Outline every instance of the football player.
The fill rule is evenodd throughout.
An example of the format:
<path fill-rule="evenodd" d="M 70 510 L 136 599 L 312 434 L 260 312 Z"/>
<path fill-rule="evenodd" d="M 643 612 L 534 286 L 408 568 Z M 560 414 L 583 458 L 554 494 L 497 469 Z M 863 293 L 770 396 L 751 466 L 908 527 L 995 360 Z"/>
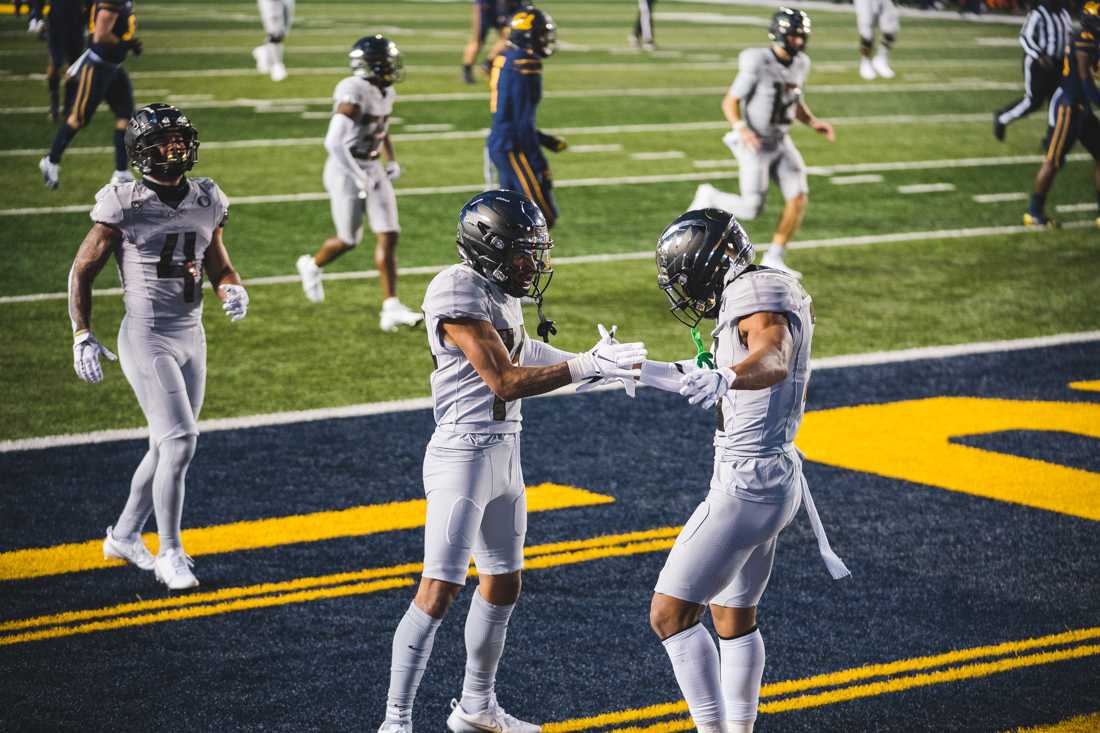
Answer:
<path fill-rule="evenodd" d="M 656 50 L 653 21 L 653 6 L 657 0 L 638 0 L 639 11 L 632 32 L 628 37 L 628 41 L 632 47 L 652 52 Z"/>
<path fill-rule="evenodd" d="M 352 75 L 340 81 L 333 92 L 334 108 L 325 142 L 328 155 L 323 174 L 324 185 L 329 194 L 331 211 L 337 233 L 326 240 L 314 256 L 302 255 L 296 262 L 306 297 L 312 302 L 323 302 L 322 268 L 359 244 L 362 239 L 364 207 L 377 240 L 374 257 L 379 273 L 384 298 L 380 315 L 380 328 L 386 332 L 396 331 L 399 326 L 416 326 L 424 317 L 402 304 L 397 297 L 396 249 L 399 235 L 397 204 L 393 183 L 402 173 L 388 132 L 395 96 L 393 85 L 403 78 L 402 61 L 397 45 L 380 34 L 359 39 L 348 53 Z M 384 166 L 379 159 L 384 152 L 387 161 Z"/>
<path fill-rule="evenodd" d="M 198 133 L 184 114 L 173 106 L 157 103 L 140 108 L 127 125 L 126 144 L 132 165 L 143 174 L 142 180 L 109 184 L 98 192 L 91 216 L 94 223 L 78 251 L 69 276 L 69 310 L 74 336 L 74 369 L 81 379 L 95 385 L 103 379 L 100 357 L 119 361 L 149 424 L 149 449 L 132 477 L 128 501 L 114 525 L 108 528 L 103 545 L 104 556 L 123 559 L 153 574 L 172 591 L 198 586 L 190 558 L 182 548 L 180 530 L 187 470 L 195 451 L 206 376 L 206 342 L 202 321 L 202 281 L 206 273 L 232 322 L 245 318 L 249 297 L 229 259 L 222 236 L 228 215 L 228 200 L 214 180 L 184 176 L 198 160 Z M 125 315 L 119 328 L 117 357 L 98 341 L 91 328 L 93 280 L 114 252 L 122 284 Z M 160 551 L 154 559 L 142 541 L 141 532 L 151 513 L 156 515 Z"/>
<path fill-rule="evenodd" d="M 77 61 L 85 46 L 85 27 L 88 10 L 86 0 L 55 0 L 47 7 L 46 30 L 49 61 L 46 72 L 49 95 L 49 113 L 51 121 L 57 125 L 61 116 L 60 89 L 62 78 L 69 66 Z M 66 96 L 65 109 L 67 114 L 72 101 L 71 94 L 75 92 L 75 85 L 71 83 L 66 85 Z"/>
<path fill-rule="evenodd" d="M 262 74 L 269 74 L 271 79 L 276 82 L 284 80 L 288 75 L 284 62 L 284 48 L 283 43 L 290 30 L 295 8 L 295 0 L 257 0 L 260 15 L 267 37 L 266 42 L 251 51 L 256 64 L 257 71 Z"/>
<path fill-rule="evenodd" d="M 527 6 L 512 17 L 509 39 L 505 51 L 493 60 L 490 82 L 490 108 L 492 123 L 486 146 L 487 155 L 498 172 L 500 188 L 521 191 L 538 205 L 552 229 L 559 214 L 553 195 L 551 170 L 540 148 L 540 144 L 557 153 L 567 148 L 565 140 L 538 131 L 536 121 L 537 108 L 542 96 L 542 59 L 551 56 L 556 47 L 556 26 L 548 14 L 532 6 Z"/>
<path fill-rule="evenodd" d="M 519 9 L 522 3 L 518 0 L 472 0 L 471 37 L 463 51 L 462 78 L 465 83 L 474 85 L 473 65 L 490 29 L 496 29 L 499 35 L 487 55 L 485 63 L 485 71 L 489 70 L 492 61 L 505 46 L 508 36 L 511 18 Z"/>
<path fill-rule="evenodd" d="M 738 160 L 740 171 L 740 195 L 724 193 L 707 183 L 698 187 L 690 209 L 713 207 L 725 210 L 744 220 L 754 219 L 764 210 L 770 177 L 777 180 L 785 200 L 785 205 L 769 249 L 763 258 L 762 264 L 800 276 L 783 261 L 786 246 L 799 227 L 806 212 L 808 185 L 804 160 L 787 133 L 794 118 L 834 142 L 835 132 L 830 124 L 815 117 L 805 102 L 804 89 L 811 62 L 805 50 L 811 30 L 810 19 L 803 11 L 781 8 L 773 16 L 769 32 L 771 47 L 746 49 L 739 56 L 738 73 L 722 103 L 722 109 L 733 130 L 722 138 Z"/>
<path fill-rule="evenodd" d="M 75 80 L 76 89 L 71 110 L 65 120 L 59 125 L 49 153 L 38 162 L 47 189 L 57 189 L 60 182 L 60 163 L 65 150 L 79 131 L 89 123 L 101 101 L 106 100 L 116 118 L 114 135 L 115 171 L 111 179 L 114 184 L 134 181 L 128 169 L 124 136 L 133 111 L 133 89 L 128 75 L 122 65 L 128 53 L 141 54 L 143 46 L 136 34 L 136 21 L 132 0 L 94 0 L 89 11 L 91 38 L 87 49 L 69 68 L 67 74 Z"/>
<path fill-rule="evenodd" d="M 895 73 L 889 65 L 888 55 L 900 29 L 899 14 L 892 0 L 854 0 L 858 34 L 860 38 L 860 61 L 859 74 L 865 80 L 873 80 L 877 76 L 887 79 L 895 78 Z M 878 52 L 874 54 L 875 30 L 876 25 L 880 34 Z"/>
<path fill-rule="evenodd" d="M 675 316 L 694 330 L 705 319 L 715 319 L 712 369 L 694 359 L 670 363 L 646 360 L 640 365 L 640 383 L 686 396 L 690 404 L 718 410 L 713 473 L 708 493 L 684 526 L 656 582 L 650 610 L 650 625 L 664 645 L 697 730 L 706 733 L 752 733 L 766 654 L 755 612 L 769 580 L 779 535 L 804 503 L 829 574 L 838 580 L 851 574 L 830 548 L 802 472 L 802 458 L 793 443 L 804 411 L 814 319 L 812 300 L 795 277 L 781 270 L 753 266 L 754 248 L 742 227 L 730 213 L 715 209 L 687 211 L 668 226 L 658 240 L 656 254 L 659 287 L 665 291 Z M 708 606 L 719 638 L 717 647 L 701 619 Z"/>
<path fill-rule="evenodd" d="M 1078 139 L 1096 162 L 1094 178 L 1098 210 L 1100 214 L 1100 123 L 1092 109 L 1100 107 L 1100 94 L 1094 74 L 1100 66 L 1100 2 L 1091 0 L 1083 5 L 1080 15 L 1080 29 L 1074 33 L 1063 58 L 1061 81 L 1051 100 L 1049 111 L 1049 124 L 1044 143 L 1047 152 L 1036 177 L 1028 209 L 1023 218 L 1025 226 L 1037 228 L 1056 228 L 1057 222 L 1045 214 L 1045 202 L 1056 175 L 1063 165 L 1067 154 Z M 1100 228 L 1100 216 L 1095 221 Z"/>
<path fill-rule="evenodd" d="M 436 367 L 431 376 L 436 429 L 426 449 L 422 476 L 427 500 L 424 569 L 418 590 L 394 633 L 385 723 L 379 733 L 409 733 L 413 703 L 442 619 L 466 582 L 472 553 L 480 579 L 465 622 L 466 668 L 461 700 L 453 700 L 447 727 L 456 733 L 537 733 L 540 727 L 509 715 L 498 705 L 494 687 L 509 620 L 520 592 L 526 522 L 526 499 L 520 459 L 521 399 L 586 379 L 633 378 L 646 352 L 642 343 L 620 344 L 605 337 L 583 355 L 565 352 L 527 336 L 519 298 L 530 297 L 540 303 L 549 280 L 548 253 L 552 245 L 545 216 L 528 197 L 513 191 L 493 190 L 476 195 L 459 212 L 457 243 L 462 262 L 445 269 L 432 280 L 424 298 L 428 341 Z"/>

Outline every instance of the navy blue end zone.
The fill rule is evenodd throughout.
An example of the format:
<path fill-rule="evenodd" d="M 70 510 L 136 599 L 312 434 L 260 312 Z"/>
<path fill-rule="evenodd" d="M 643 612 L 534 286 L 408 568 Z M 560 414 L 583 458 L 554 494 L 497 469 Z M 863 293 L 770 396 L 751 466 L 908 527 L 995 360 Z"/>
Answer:
<path fill-rule="evenodd" d="M 785 532 L 759 618 L 769 654 L 764 683 L 1096 626 L 1100 617 L 1100 523 L 809 462 L 807 476 L 834 546 L 855 576 L 837 584 L 828 578 L 803 515 Z M 373 730 L 383 717 L 391 632 L 412 597 L 404 589 L 0 646 L 0 728 L 16 730 L 251 730 Z M 648 600 L 665 555 L 663 551 L 530 571 L 511 630 L 498 684 L 502 704 L 523 718 L 549 722 L 674 701 L 679 693 L 662 648 L 647 627 Z M 523 450 L 526 482 L 569 484 L 616 497 L 612 505 L 541 512 L 530 516 L 528 545 L 680 525 L 705 492 L 710 473 L 711 416 L 655 390 L 642 390 L 635 401 L 610 393 L 527 401 Z M 204 434 L 189 476 L 185 526 L 201 526 L 420 498 L 420 459 L 432 425 L 428 411 Z M 1100 657 L 1090 657 L 761 717 L 758 731 L 882 731 L 941 730 L 996 731 L 1059 720 L 1100 709 Z M 1100 401 L 1100 394 L 1067 389 L 1067 382 L 1100 378 L 1100 343 L 817 372 L 811 385 L 811 409 L 949 395 L 1056 401 Z M 0 551 L 90 540 L 114 520 L 144 446 L 134 441 L 0 455 Z M 419 561 L 423 532 L 412 530 L 197 558 L 196 573 L 207 590 Z M 0 621 L 166 596 L 148 573 L 122 568 L 0 583 Z M 442 730 L 449 700 L 460 693 L 463 662 L 462 629 L 469 588 L 440 631 L 413 722 L 418 730 Z M 969 445 L 1095 471 L 1099 445 L 1086 438 L 1014 431 L 964 439 Z"/>

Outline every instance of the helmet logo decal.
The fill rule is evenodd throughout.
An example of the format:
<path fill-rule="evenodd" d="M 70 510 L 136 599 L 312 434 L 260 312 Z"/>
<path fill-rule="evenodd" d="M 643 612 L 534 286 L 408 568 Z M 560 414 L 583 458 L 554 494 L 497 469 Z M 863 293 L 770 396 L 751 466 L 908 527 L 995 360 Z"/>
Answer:
<path fill-rule="evenodd" d="M 524 12 L 518 12 L 513 18 L 511 24 L 511 28 L 518 30 L 531 30 L 535 19 L 535 17 L 532 13 Z"/>

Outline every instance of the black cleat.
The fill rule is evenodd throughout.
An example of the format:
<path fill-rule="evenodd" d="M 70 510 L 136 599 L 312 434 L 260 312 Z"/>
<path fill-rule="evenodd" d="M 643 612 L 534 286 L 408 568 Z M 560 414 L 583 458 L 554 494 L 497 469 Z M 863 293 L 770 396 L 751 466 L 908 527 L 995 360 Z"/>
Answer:
<path fill-rule="evenodd" d="M 463 65 L 462 70 L 462 78 L 463 82 L 470 85 L 475 84 L 475 80 L 473 74 L 471 65 Z"/>
<path fill-rule="evenodd" d="M 1005 138 L 1006 129 L 1006 125 L 999 121 L 999 114 L 995 112 L 993 115 L 993 135 L 998 141 L 1003 142 Z"/>

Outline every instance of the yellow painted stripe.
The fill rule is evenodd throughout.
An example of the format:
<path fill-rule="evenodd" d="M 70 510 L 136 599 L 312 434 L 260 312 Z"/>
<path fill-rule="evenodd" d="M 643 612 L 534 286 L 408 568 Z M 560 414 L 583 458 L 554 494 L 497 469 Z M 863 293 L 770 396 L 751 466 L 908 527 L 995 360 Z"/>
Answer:
<path fill-rule="evenodd" d="M 686 702 L 679 702 L 658 704 L 640 708 L 557 722 L 546 723 L 542 727 L 543 733 L 569 733 L 577 731 L 606 727 L 639 720 L 646 720 L 688 712 Z"/>
<path fill-rule="evenodd" d="M 1075 390 L 1089 391 L 1096 392 L 1100 392 L 1100 380 L 1093 380 L 1091 381 L 1080 381 L 1069 383 L 1068 387 Z"/>
<path fill-rule="evenodd" d="M 1024 728 L 1017 728 L 1012 731 L 1008 731 L 1004 733 L 1095 733 L 1100 730 L 1100 713 L 1096 713 L 1073 717 L 1055 724 Z"/>
<path fill-rule="evenodd" d="M 425 499 L 364 506 L 341 510 L 240 522 L 183 531 L 183 544 L 192 556 L 248 550 L 423 527 L 425 518 Z M 31 578 L 66 573 L 79 572 L 122 565 L 122 561 L 102 558 L 102 539 L 84 542 L 0 553 L 0 581 Z M 548 483 L 527 487 L 528 512 L 535 512 L 612 503 L 615 498 L 574 487 Z M 157 536 L 151 533 L 143 538 L 152 551 L 156 552 Z"/>

